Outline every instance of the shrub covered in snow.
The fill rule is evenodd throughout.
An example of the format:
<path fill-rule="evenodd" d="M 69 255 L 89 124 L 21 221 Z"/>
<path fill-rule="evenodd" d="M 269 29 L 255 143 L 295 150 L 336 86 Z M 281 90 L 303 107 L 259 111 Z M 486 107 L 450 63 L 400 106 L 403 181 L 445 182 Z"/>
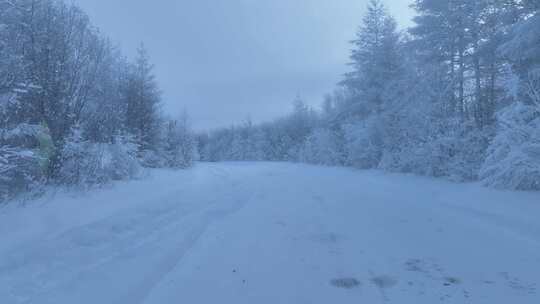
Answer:
<path fill-rule="evenodd" d="M 343 149 L 343 145 L 339 143 L 341 136 L 335 131 L 321 128 L 314 131 L 307 139 L 300 152 L 299 159 L 304 162 L 315 164 L 331 166 L 334 165 L 343 165 L 345 157 Z"/>
<path fill-rule="evenodd" d="M 42 167 L 42 163 L 43 159 L 35 152 L 31 150 L 25 149 L 10 148 L 3 145 L 0 149 L 0 202 L 10 199 L 22 193 L 30 193 L 38 191 L 40 187 L 44 182 L 46 177 L 45 172 Z"/>
<path fill-rule="evenodd" d="M 498 115 L 499 129 L 497 134 L 489 147 L 487 158 L 480 171 L 480 177 L 486 185 L 500 188 L 518 190 L 540 190 L 540 109 L 534 106 L 526 105 L 522 103 L 516 103 L 502 110 Z"/>
<path fill-rule="evenodd" d="M 14 148 L 31 150 L 41 159 L 41 166 L 44 170 L 48 170 L 49 163 L 55 152 L 54 145 L 48 129 L 46 126 L 23 124 L 18 124 L 14 129 L 7 130 L 0 135 L 0 143 L 6 146 Z"/>
<path fill-rule="evenodd" d="M 163 168 L 167 166 L 167 157 L 164 152 L 156 149 L 145 149 L 137 152 L 137 156 L 139 160 L 141 165 L 146 168 Z"/>
<path fill-rule="evenodd" d="M 380 130 L 378 122 L 374 116 L 362 121 L 344 126 L 346 143 L 345 148 L 345 152 L 347 156 L 346 163 L 351 166 L 365 169 L 378 167 L 382 156 L 382 151 Z"/>
<path fill-rule="evenodd" d="M 50 161 L 54 153 L 54 147 L 50 136 L 46 127 L 26 124 L 21 124 L 12 129 L 4 130 L 0 135 L 0 200 L 14 197 L 23 192 L 34 192 L 39 189 L 46 179 Z"/>
<path fill-rule="evenodd" d="M 448 162 L 447 171 L 447 177 L 452 180 L 461 182 L 478 180 L 478 174 L 485 160 L 488 146 L 493 133 L 492 129 L 479 130 L 472 128 L 457 128 L 457 130 L 453 136 L 453 148 Z"/>
<path fill-rule="evenodd" d="M 121 137 L 115 138 L 115 143 L 97 143 L 85 141 L 79 132 L 76 128 L 69 137 L 61 153 L 61 165 L 59 176 L 61 183 L 72 186 L 80 186 L 85 187 L 104 184 L 113 180 L 122 180 L 136 177 L 140 170 L 140 165 L 136 156 L 137 149 L 136 145 Z"/>
<path fill-rule="evenodd" d="M 167 167 L 176 168 L 186 168 L 191 167 L 196 158 L 196 154 L 197 146 L 195 138 L 187 124 L 187 117 L 179 121 L 171 121 L 167 124 L 166 131 L 166 136 L 163 151 L 164 149 L 164 156 Z"/>

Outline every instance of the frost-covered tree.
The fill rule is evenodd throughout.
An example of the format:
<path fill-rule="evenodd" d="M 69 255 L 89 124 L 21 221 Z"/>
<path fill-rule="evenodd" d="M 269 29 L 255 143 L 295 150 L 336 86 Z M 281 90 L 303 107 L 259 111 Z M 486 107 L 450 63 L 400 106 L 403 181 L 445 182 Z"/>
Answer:
<path fill-rule="evenodd" d="M 518 22 L 511 25 L 506 42 L 500 46 L 499 51 L 509 60 L 514 72 L 518 77 L 519 81 L 516 88 L 517 96 L 522 102 L 540 105 L 540 9 L 532 4 L 522 9 L 522 16 Z"/>
<path fill-rule="evenodd" d="M 287 150 L 284 160 L 296 160 L 304 142 L 305 142 L 312 131 L 313 131 L 315 122 L 317 118 L 313 110 L 305 104 L 305 102 L 298 96 L 293 102 L 293 112 L 287 119 L 283 121 L 285 134 L 281 139 L 281 144 L 285 146 Z"/>
<path fill-rule="evenodd" d="M 128 92 L 128 88 L 130 76 L 130 67 L 127 61 L 110 43 L 106 43 L 103 47 L 104 57 L 99 67 L 100 71 L 96 85 L 90 96 L 90 101 L 83 109 L 80 123 L 84 134 L 89 140 L 104 143 L 112 143 L 117 136 L 122 136 L 131 133 L 127 124 Z"/>
<path fill-rule="evenodd" d="M 335 104 L 333 109 L 324 111 L 333 113 L 334 121 L 330 120 L 330 127 L 335 129 L 335 123 L 341 125 L 340 129 L 344 130 L 346 163 L 355 167 L 368 168 L 374 168 L 378 166 L 383 154 L 380 121 L 382 115 L 387 111 L 391 101 L 387 95 L 387 91 L 391 89 L 403 72 L 402 63 L 400 58 L 402 45 L 400 35 L 397 30 L 397 23 L 388 13 L 381 1 L 373 0 L 368 5 L 367 12 L 359 29 L 355 40 L 352 41 L 354 47 L 351 54 L 351 64 L 353 71 L 347 74 L 342 83 L 347 91 L 344 101 Z"/>
<path fill-rule="evenodd" d="M 515 9 L 519 14 L 518 21 L 511 24 L 506 37 L 506 42 L 500 46 L 499 51 L 509 62 L 512 68 L 509 78 L 515 81 L 509 81 L 507 90 L 512 102 L 498 113 L 498 124 L 497 133 L 488 150 L 487 158 L 481 170 L 480 174 L 485 184 L 501 188 L 507 188 L 519 190 L 540 190 L 540 31 L 540 5 L 533 1 L 524 1 L 515 4 Z"/>
<path fill-rule="evenodd" d="M 425 62 L 437 65 L 444 71 L 445 78 L 441 80 L 448 86 L 444 101 L 449 113 L 456 113 L 460 119 L 472 121 L 480 127 L 484 127 L 493 123 L 493 117 L 498 99 L 497 95 L 500 91 L 497 80 L 500 75 L 502 63 L 496 55 L 496 50 L 501 37 L 502 16 L 506 8 L 505 1 L 471 0 L 415 0 L 414 7 L 419 14 L 414 20 L 416 25 L 409 30 L 414 38 L 413 42 Z"/>
<path fill-rule="evenodd" d="M 19 31 L 15 30 L 20 24 L 19 18 L 21 13 L 15 2 L 7 1 L 0 1 L 0 94 L 4 94 L 13 88 L 19 79 L 23 76 L 18 69 L 21 65 L 20 57 L 16 55 L 20 47 L 19 35 L 20 35 Z"/>
<path fill-rule="evenodd" d="M 347 74 L 343 83 L 352 94 L 351 104 L 346 110 L 348 115 L 364 116 L 374 112 L 381 111 L 384 101 L 382 96 L 387 86 L 388 82 L 395 78 L 400 72 L 399 52 L 400 36 L 397 30 L 397 24 L 394 18 L 389 15 L 385 7 L 380 0 L 371 0 L 368 6 L 368 10 L 358 31 L 357 36 L 352 42 L 354 47 L 351 53 L 351 64 L 353 71 Z"/>
<path fill-rule="evenodd" d="M 298 101 L 292 113 L 272 122 L 246 127 L 238 126 L 210 133 L 204 142 L 205 159 L 217 160 L 254 160 L 249 151 L 253 145 L 252 134 L 258 134 L 257 146 L 262 147 L 264 160 L 299 161 L 327 165 L 339 164 L 363 168 L 373 168 L 447 178 L 458 181 L 483 180 L 485 184 L 503 188 L 526 190 L 538 189 L 538 133 L 540 78 L 540 42 L 539 1 L 530 0 L 415 0 L 413 6 L 418 14 L 407 34 L 400 34 L 392 17 L 388 15 L 381 1 L 373 0 L 370 4 L 353 44 L 351 58 L 352 68 L 336 91 L 326 97 L 319 113 L 315 113 Z"/>
<path fill-rule="evenodd" d="M 82 112 L 89 101 L 90 93 L 94 89 L 103 53 L 101 49 L 103 45 L 102 39 L 90 23 L 88 16 L 75 5 L 69 5 L 61 1 L 42 1 L 22 1 L 24 8 L 21 22 L 25 24 L 22 30 L 22 38 L 23 42 L 22 55 L 26 63 L 21 67 L 25 74 L 25 80 L 22 84 L 27 92 L 20 98 L 27 106 L 27 119 L 33 123 L 46 123 L 50 130 L 55 144 L 60 146 L 72 127 L 81 120 Z"/>
<path fill-rule="evenodd" d="M 126 124 L 128 129 L 135 137 L 138 141 L 141 151 L 151 151 L 156 149 L 159 139 L 160 120 L 159 109 L 160 99 L 161 101 L 160 93 L 153 72 L 153 67 L 150 62 L 148 53 L 143 44 L 137 49 L 137 57 L 129 75 L 126 95 L 127 103 Z"/>
<path fill-rule="evenodd" d="M 375 116 L 370 116 L 369 118 L 353 123 L 344 126 L 346 143 L 345 146 L 346 156 L 347 154 L 346 162 L 348 165 L 358 168 L 365 169 L 378 167 L 382 157 L 381 140 L 382 138 L 380 133 L 381 131 L 378 118 Z"/>
<path fill-rule="evenodd" d="M 307 139 L 299 154 L 299 160 L 309 163 L 323 165 L 332 166 L 343 165 L 345 162 L 345 153 L 342 140 L 341 130 L 333 130 L 325 128 L 314 129 L 312 133 Z"/>
<path fill-rule="evenodd" d="M 35 176 L 39 173 L 43 175 L 39 180 L 52 182 L 61 181 L 66 184 L 89 183 L 100 183 L 116 179 L 133 177 L 140 162 L 152 159 L 151 165 L 166 165 L 163 153 L 165 127 L 159 116 L 159 105 L 160 99 L 158 86 L 152 74 L 151 64 L 145 51 L 141 47 L 137 60 L 133 63 L 128 62 L 106 37 L 91 23 L 89 17 L 76 5 L 60 0 L 0 0 L 0 149 L 5 165 L 10 168 L 10 174 L 4 176 L 0 187 L 7 185 L 19 176 Z M 24 136 L 13 136 L 15 130 L 41 130 L 37 132 L 24 132 Z M 47 134 L 47 149 L 42 149 L 43 134 Z"/>
<path fill-rule="evenodd" d="M 195 136 L 190 127 L 188 115 L 185 111 L 179 120 L 171 120 L 167 123 L 164 147 L 164 152 L 166 156 L 168 166 L 175 168 L 189 168 L 197 158 L 197 145 Z"/>
<path fill-rule="evenodd" d="M 498 118 L 499 129 L 488 151 L 488 156 L 481 170 L 480 175 L 484 183 L 487 185 L 501 188 L 519 190 L 540 190 L 540 107 L 526 104 L 519 102 L 508 107 L 499 113 Z"/>
<path fill-rule="evenodd" d="M 66 139 L 65 145 L 60 153 L 62 165 L 59 171 L 58 178 L 59 182 L 65 185 L 87 187 L 104 184 L 114 180 L 122 180 L 136 177 L 140 170 L 140 166 L 137 156 L 137 145 L 133 143 L 129 136 L 117 136 L 112 143 L 101 143 L 89 141 L 84 138 L 81 128 L 75 125 L 70 134 Z"/>

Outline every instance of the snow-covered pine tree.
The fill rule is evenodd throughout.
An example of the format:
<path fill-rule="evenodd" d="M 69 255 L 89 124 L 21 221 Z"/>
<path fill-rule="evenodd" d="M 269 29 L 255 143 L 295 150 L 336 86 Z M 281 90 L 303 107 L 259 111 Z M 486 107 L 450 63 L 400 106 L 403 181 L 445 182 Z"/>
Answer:
<path fill-rule="evenodd" d="M 126 124 L 127 130 L 132 133 L 140 148 L 140 155 L 145 165 L 152 167 L 158 167 L 163 165 L 159 155 L 159 147 L 161 120 L 159 110 L 159 105 L 161 101 L 160 93 L 153 71 L 153 67 L 150 62 L 148 52 L 142 43 L 137 52 L 137 56 L 130 73 L 127 87 L 126 96 L 127 103 Z"/>
<path fill-rule="evenodd" d="M 390 86 L 399 78 L 402 72 L 400 59 L 401 37 L 397 30 L 397 24 L 394 18 L 390 16 L 382 2 L 378 0 L 371 0 L 368 6 L 367 12 L 357 34 L 356 39 L 352 41 L 354 47 L 351 54 L 351 64 L 353 71 L 347 74 L 342 83 L 348 92 L 348 101 L 337 106 L 338 118 L 344 126 L 346 142 L 345 147 L 347 158 L 346 162 L 353 166 L 365 168 L 373 168 L 378 166 L 382 156 L 383 150 L 380 129 L 380 121 L 382 113 L 386 111 L 389 101 L 385 95 Z"/>
<path fill-rule="evenodd" d="M 197 145 L 195 137 L 189 125 L 189 119 L 187 114 L 185 111 L 179 120 L 170 120 L 167 124 L 166 130 L 164 150 L 166 157 L 168 166 L 174 168 L 187 168 L 193 165 L 193 163 L 196 159 L 197 153 Z"/>
<path fill-rule="evenodd" d="M 497 133 L 488 150 L 488 155 L 481 171 L 481 177 L 485 184 L 496 187 L 520 190 L 540 190 L 540 6 L 537 2 L 525 1 L 516 7 L 521 17 L 518 22 L 511 25 L 506 43 L 499 48 L 502 55 L 510 61 L 513 71 L 516 81 L 509 83 L 508 92 L 513 102 L 498 113 L 498 128 Z"/>
<path fill-rule="evenodd" d="M 346 110 L 346 115 L 364 117 L 372 113 L 381 112 L 384 101 L 382 96 L 388 82 L 399 75 L 399 50 L 400 36 L 397 30 L 397 24 L 394 18 L 389 15 L 385 7 L 380 0 L 371 0 L 367 8 L 367 12 L 359 29 L 356 38 L 352 41 L 353 47 L 351 54 L 351 64 L 353 71 L 347 74 L 343 83 L 351 93 L 352 97 L 351 104 Z"/>

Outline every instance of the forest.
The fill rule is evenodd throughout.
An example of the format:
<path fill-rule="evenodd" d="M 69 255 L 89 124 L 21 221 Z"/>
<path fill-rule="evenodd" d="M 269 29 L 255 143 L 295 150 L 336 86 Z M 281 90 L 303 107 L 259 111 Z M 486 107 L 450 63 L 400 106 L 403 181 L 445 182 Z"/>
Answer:
<path fill-rule="evenodd" d="M 360 304 L 483 304 L 540 304 L 540 0 L 0 0 L 0 304 L 215 304 Z"/>
<path fill-rule="evenodd" d="M 143 168 L 189 168 L 194 161 L 284 161 L 382 170 L 445 178 L 459 182 L 480 181 L 487 186 L 512 190 L 540 190 L 540 2 L 532 0 L 416 0 L 411 4 L 416 13 L 413 26 L 402 31 L 381 0 L 371 0 L 351 44 L 350 71 L 316 109 L 299 96 L 293 103 L 293 111 L 287 116 L 265 123 L 253 123 L 249 120 L 223 129 L 197 133 L 191 129 L 188 114 L 170 118 L 161 110 L 162 98 L 149 55 L 142 43 L 134 60 L 129 60 L 113 42 L 98 29 L 78 6 L 57 0 L 1 0 L 0 5 L 0 200 L 8 200 L 22 193 L 39 194 L 46 185 L 89 187 L 138 176 Z"/>
<path fill-rule="evenodd" d="M 176 117 L 168 117 L 162 113 L 160 106 L 162 101 L 160 89 L 153 73 L 153 67 L 144 45 L 139 47 L 135 60 L 129 61 L 114 44 L 93 25 L 86 14 L 77 6 L 63 1 L 45 0 L 1 0 L 0 5 L 0 202 L 21 194 L 39 194 L 45 185 L 59 185 L 85 187 L 105 184 L 111 181 L 133 178 L 140 174 L 142 168 L 188 168 L 195 158 L 195 143 L 187 114 Z"/>
<path fill-rule="evenodd" d="M 412 5 L 416 13 L 413 26 L 401 31 L 381 0 L 372 0 L 354 38 L 350 55 L 350 70 L 333 92 L 326 96 L 320 110 L 311 107 L 299 97 L 293 103 L 294 110 L 287 116 L 268 123 L 254 124 L 249 121 L 198 136 L 201 159 L 209 161 L 236 160 L 263 160 L 304 162 L 321 165 L 375 169 L 445 178 L 455 181 L 481 181 L 485 186 L 513 190 L 540 190 L 540 2 L 536 0 L 416 0 Z"/>

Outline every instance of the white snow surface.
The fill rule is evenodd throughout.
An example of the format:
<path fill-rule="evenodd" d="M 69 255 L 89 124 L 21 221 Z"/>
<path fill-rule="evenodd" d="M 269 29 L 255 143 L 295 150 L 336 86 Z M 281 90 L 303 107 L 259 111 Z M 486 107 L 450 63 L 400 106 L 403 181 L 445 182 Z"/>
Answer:
<path fill-rule="evenodd" d="M 457 184 L 427 178 L 370 171 L 280 163 L 199 163 L 194 169 L 183 171 L 153 170 L 150 178 L 117 184 L 109 188 L 77 195 L 61 193 L 21 206 L 10 205 L 0 208 L 0 303 L 78 304 L 115 303 L 190 303 L 272 304 L 287 303 L 430 303 L 531 303 L 540 304 L 540 194 L 496 191 L 473 184 Z"/>

